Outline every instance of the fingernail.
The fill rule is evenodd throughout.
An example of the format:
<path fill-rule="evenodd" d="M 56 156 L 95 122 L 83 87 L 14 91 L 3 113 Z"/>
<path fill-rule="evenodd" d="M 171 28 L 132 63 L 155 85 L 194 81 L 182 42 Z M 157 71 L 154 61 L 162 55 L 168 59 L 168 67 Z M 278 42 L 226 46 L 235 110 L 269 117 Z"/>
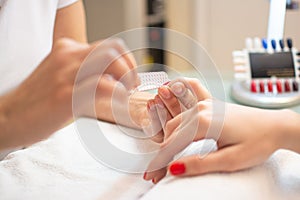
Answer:
<path fill-rule="evenodd" d="M 146 179 L 147 173 L 146 171 L 143 176 L 143 179 Z"/>
<path fill-rule="evenodd" d="M 173 91 L 176 96 L 180 96 L 183 95 L 184 89 L 184 85 L 182 83 L 176 82 L 178 83 L 174 83 L 171 87 L 172 92 Z"/>
<path fill-rule="evenodd" d="M 165 86 L 164 86 L 160 88 L 159 89 L 158 91 L 161 96 L 165 99 L 169 99 L 170 98 L 170 94 L 169 89 Z"/>
<path fill-rule="evenodd" d="M 185 167 L 184 163 L 178 162 L 173 163 L 170 167 L 170 171 L 172 175 L 177 176 L 175 175 L 180 175 L 184 173 L 185 173 L 186 168 Z"/>
<path fill-rule="evenodd" d="M 169 81 L 168 81 L 163 84 L 163 85 L 167 85 L 171 82 Z"/>
<path fill-rule="evenodd" d="M 156 184 L 155 179 L 152 179 L 152 183 L 155 184 Z"/>
<path fill-rule="evenodd" d="M 164 108 L 164 105 L 162 101 L 159 96 L 156 96 L 155 98 L 155 102 L 158 107 L 162 109 Z"/>
<path fill-rule="evenodd" d="M 147 103 L 147 108 L 149 112 L 149 110 L 154 111 L 155 109 L 155 108 L 153 100 L 149 100 Z"/>

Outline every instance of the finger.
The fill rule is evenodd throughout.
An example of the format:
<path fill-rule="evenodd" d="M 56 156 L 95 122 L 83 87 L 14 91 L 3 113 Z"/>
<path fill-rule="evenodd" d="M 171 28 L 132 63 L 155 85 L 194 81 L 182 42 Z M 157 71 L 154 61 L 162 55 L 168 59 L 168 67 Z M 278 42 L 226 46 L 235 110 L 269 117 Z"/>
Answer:
<path fill-rule="evenodd" d="M 128 65 L 126 61 L 123 57 L 119 57 L 119 52 L 118 54 L 115 50 L 111 50 L 111 61 L 112 61 L 106 69 L 105 72 L 106 73 L 112 74 L 115 79 L 118 80 L 124 84 L 127 89 L 132 89 L 136 87 L 137 85 L 137 79 L 138 81 L 137 75 L 134 69 L 131 69 Z"/>
<path fill-rule="evenodd" d="M 158 93 L 161 99 L 166 107 L 170 113 L 172 117 L 174 117 L 181 113 L 183 111 L 183 107 L 182 109 L 181 105 L 175 95 L 171 92 L 170 91 L 168 86 L 163 86 L 158 89 Z"/>
<path fill-rule="evenodd" d="M 168 138 L 166 142 L 164 142 L 161 146 L 161 148 L 158 153 L 155 157 L 149 164 L 147 170 L 147 172 L 155 171 L 164 167 L 168 165 L 169 162 L 173 160 L 173 157 L 183 150 L 192 142 L 193 142 L 195 135 L 190 129 L 190 127 L 195 130 L 193 127 L 198 127 L 193 124 L 193 121 L 189 121 L 188 123 L 184 123 L 184 126 L 174 130 L 174 133 L 172 133 L 172 137 Z"/>
<path fill-rule="evenodd" d="M 178 78 L 176 79 L 171 81 L 168 85 L 170 86 L 175 83 L 178 82 L 180 82 L 184 84 L 186 88 L 187 88 L 191 91 L 194 96 L 196 96 L 198 101 L 205 100 L 203 99 L 211 98 L 211 96 L 207 89 L 206 89 L 198 79 L 194 78 Z"/>
<path fill-rule="evenodd" d="M 142 126 L 142 128 L 145 133 L 149 138 L 150 136 L 152 140 L 156 142 L 162 142 L 163 136 L 163 132 L 159 117 L 156 110 L 156 106 L 153 99 L 152 99 L 147 102 L 147 106 L 148 114 L 150 120 L 146 126 Z"/>
<path fill-rule="evenodd" d="M 127 89 L 133 89 L 137 84 L 137 75 L 135 71 L 130 68 L 125 60 L 115 48 L 111 47 L 101 46 L 102 42 L 98 47 L 94 48 L 90 53 L 77 71 L 80 72 L 77 78 L 78 81 L 81 81 L 91 76 L 97 75 L 100 76 L 106 73 L 111 74 L 115 79 L 119 80 L 124 84 Z"/>
<path fill-rule="evenodd" d="M 167 171 L 167 167 L 164 167 L 160 169 L 154 171 L 146 172 L 145 173 L 143 178 L 145 179 L 143 180 L 152 180 L 153 183 L 157 183 L 158 182 L 166 175 Z"/>
<path fill-rule="evenodd" d="M 107 45 L 112 47 L 115 48 L 125 61 L 130 69 L 131 69 L 132 76 L 135 78 L 131 80 L 135 80 L 136 84 L 135 86 L 137 86 L 141 83 L 140 82 L 139 78 L 137 74 L 136 67 L 137 66 L 136 61 L 132 53 L 130 52 L 125 43 L 122 39 L 118 38 L 113 38 L 115 39 L 110 39 L 105 41 L 108 43 Z"/>
<path fill-rule="evenodd" d="M 227 147 L 217 151 L 213 152 L 202 158 L 200 155 L 194 155 L 181 158 L 171 164 L 168 169 L 172 175 L 177 176 L 189 176 L 198 175 L 217 172 L 231 172 L 243 168 L 240 163 L 239 156 L 237 156 L 240 151 L 240 146 L 240 145 Z"/>
<path fill-rule="evenodd" d="M 208 91 L 198 79 L 194 78 L 186 78 L 187 83 L 189 86 L 193 91 L 194 95 L 196 95 L 198 101 L 200 101 L 204 100 L 208 98 L 211 98 L 211 94 Z"/>
<path fill-rule="evenodd" d="M 165 127 L 167 122 L 172 119 L 171 115 L 164 105 L 164 104 L 158 95 L 156 95 L 154 101 L 156 105 L 156 108 L 157 114 L 159 118 L 163 131 L 165 131 Z"/>
<path fill-rule="evenodd" d="M 171 90 L 179 100 L 184 106 L 187 110 L 188 109 L 196 105 L 197 104 L 197 100 L 196 96 L 192 93 L 192 91 L 185 86 L 182 82 L 176 82 L 170 85 Z"/>
<path fill-rule="evenodd" d="M 172 119 L 168 121 L 165 127 L 164 136 L 164 142 L 162 145 L 162 146 L 166 145 L 174 139 L 174 137 L 176 137 L 175 133 L 179 131 L 183 131 L 183 127 L 184 128 L 190 133 L 195 133 L 198 127 L 197 118 L 196 119 L 198 111 L 197 107 L 193 107 L 193 108 L 183 112 Z M 189 127 L 188 124 L 195 125 L 194 127 Z"/>
<path fill-rule="evenodd" d="M 125 99 L 127 93 L 126 89 L 109 75 L 106 74 L 99 79 L 98 76 L 92 76 L 74 85 L 73 94 L 73 109 L 75 113 L 76 111 L 76 116 L 84 115 L 90 117 L 95 117 L 95 106 L 98 100 L 107 96 L 111 97 L 114 90 L 120 99 Z M 108 103 L 111 104 L 111 102 Z"/>

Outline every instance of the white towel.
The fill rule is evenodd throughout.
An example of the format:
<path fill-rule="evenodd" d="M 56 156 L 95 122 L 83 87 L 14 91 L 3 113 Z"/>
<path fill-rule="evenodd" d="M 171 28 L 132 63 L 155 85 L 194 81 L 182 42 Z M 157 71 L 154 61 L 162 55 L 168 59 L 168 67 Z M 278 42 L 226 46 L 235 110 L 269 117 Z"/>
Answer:
<path fill-rule="evenodd" d="M 76 132 L 73 123 L 65 128 L 59 131 L 52 137 L 29 148 L 11 153 L 4 160 L 0 162 L 0 200 L 27 200 L 53 199 L 57 200 L 64 199 L 90 199 L 94 200 L 107 199 L 140 199 L 144 200 L 163 199 L 229 199 L 248 200 L 289 199 L 293 200 L 300 199 L 300 156 L 293 152 L 281 150 L 277 152 L 266 162 L 262 165 L 254 168 L 234 173 L 226 174 L 214 174 L 185 178 L 175 178 L 168 175 L 161 182 L 154 186 L 150 183 L 143 180 L 141 174 L 134 175 L 119 172 L 101 165 L 90 156 L 82 146 Z M 152 145 L 133 142 L 120 132 L 117 126 L 101 122 L 102 127 L 109 139 L 125 150 L 136 151 L 154 148 Z M 197 151 L 194 144 L 187 154 L 198 152 Z M 84 119 L 83 122 L 91 122 L 93 119 Z M 197 144 L 201 146 L 201 142 Z"/>
<path fill-rule="evenodd" d="M 73 199 L 71 200 L 93 199 L 97 200 L 104 199 L 138 199 L 147 191 L 152 187 L 152 183 L 147 182 L 142 179 L 142 174 L 133 175 L 119 172 L 104 166 L 93 159 L 86 151 L 83 147 L 76 132 L 73 124 L 57 132 L 54 136 L 47 140 L 36 144 L 26 149 L 17 151 L 10 154 L 0 163 L 0 199 L 3 200 L 30 200 L 53 199 L 58 200 Z M 108 127 L 112 128 L 115 126 L 104 123 Z"/>

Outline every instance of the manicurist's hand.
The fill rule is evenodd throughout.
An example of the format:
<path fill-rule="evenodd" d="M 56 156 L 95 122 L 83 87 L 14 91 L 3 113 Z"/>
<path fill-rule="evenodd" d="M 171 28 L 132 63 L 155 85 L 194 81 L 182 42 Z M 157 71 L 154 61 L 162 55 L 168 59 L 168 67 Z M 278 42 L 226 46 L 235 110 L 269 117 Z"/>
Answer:
<path fill-rule="evenodd" d="M 190 176 L 216 172 L 230 172 L 245 169 L 262 163 L 275 151 L 280 148 L 290 149 L 300 153 L 300 145 L 299 141 L 300 135 L 300 129 L 297 125 L 300 121 L 299 115 L 289 110 L 267 110 L 242 106 L 221 102 L 208 98 L 197 103 L 197 105 L 188 110 L 183 112 L 167 122 L 164 132 L 166 140 L 161 144 L 161 150 L 157 157 L 150 163 L 148 172 L 143 176 L 147 180 L 152 180 L 156 183 L 166 175 L 160 170 L 151 171 L 161 164 L 168 165 L 168 170 L 172 176 Z M 203 157 L 199 155 L 194 155 L 183 157 L 171 162 L 174 156 L 188 146 L 191 142 L 200 140 L 205 138 L 210 138 L 215 140 L 218 147 L 218 150 Z M 214 109 L 223 104 L 225 107 L 225 114 Z M 213 127 L 221 132 L 208 132 Z"/>
<path fill-rule="evenodd" d="M 134 69 L 135 62 L 131 54 L 123 54 L 126 48 L 123 42 L 118 39 L 109 40 L 102 44 L 90 45 L 79 43 L 69 39 L 59 39 L 54 45 L 50 54 L 45 58 L 34 72 L 17 88 L 4 96 L 0 97 L 0 124 L 1 128 L 0 139 L 0 150 L 31 144 L 47 137 L 52 133 L 65 125 L 72 117 L 72 100 L 74 85 L 76 85 L 76 93 L 82 98 L 76 99 L 77 110 L 81 116 L 90 116 L 89 110 L 86 110 L 86 101 L 85 96 L 87 91 L 96 84 L 96 92 L 95 101 L 102 100 L 110 93 L 111 85 L 118 86 L 116 90 L 126 92 L 140 84 Z M 79 70 L 84 70 L 81 76 L 77 77 Z M 92 56 L 85 60 L 92 51 Z"/>

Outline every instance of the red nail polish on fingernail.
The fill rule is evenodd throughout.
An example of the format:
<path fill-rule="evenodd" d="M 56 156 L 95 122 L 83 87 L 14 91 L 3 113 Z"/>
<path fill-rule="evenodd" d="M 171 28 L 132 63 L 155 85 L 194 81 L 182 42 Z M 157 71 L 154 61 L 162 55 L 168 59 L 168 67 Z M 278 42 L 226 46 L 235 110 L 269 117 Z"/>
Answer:
<path fill-rule="evenodd" d="M 156 184 L 155 179 L 152 179 L 152 183 L 155 184 Z"/>
<path fill-rule="evenodd" d="M 147 173 L 146 171 L 143 176 L 143 179 L 146 179 Z"/>
<path fill-rule="evenodd" d="M 167 85 L 171 82 L 169 80 L 168 82 L 166 82 L 162 85 Z"/>
<path fill-rule="evenodd" d="M 185 173 L 186 168 L 185 167 L 184 163 L 178 162 L 177 163 L 173 163 L 170 167 L 170 170 L 171 174 L 177 176 L 175 175 L 180 175 L 184 173 Z"/>

